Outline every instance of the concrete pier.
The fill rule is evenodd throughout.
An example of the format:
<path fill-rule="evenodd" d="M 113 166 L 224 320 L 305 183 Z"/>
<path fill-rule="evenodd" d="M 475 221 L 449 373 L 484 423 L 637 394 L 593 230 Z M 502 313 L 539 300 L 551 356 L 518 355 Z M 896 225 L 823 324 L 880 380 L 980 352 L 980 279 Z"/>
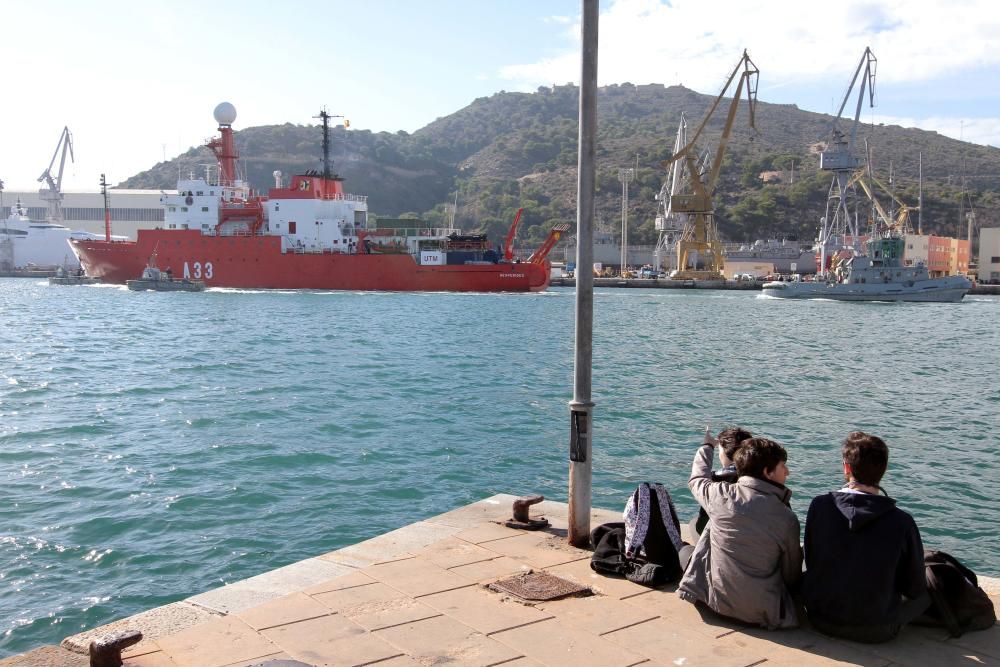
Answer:
<path fill-rule="evenodd" d="M 0 661 L 0 667 L 82 667 L 88 665 L 87 648 L 92 639 L 114 631 L 141 630 L 145 639 L 122 652 L 127 667 L 233 667 L 265 664 L 269 661 L 295 660 L 311 665 L 568 665 L 796 665 L 1000 665 L 1000 626 L 950 640 L 943 629 L 909 627 L 894 641 L 876 646 L 831 639 L 807 628 L 771 632 L 732 623 L 677 598 L 674 586 L 656 590 L 593 572 L 589 566 L 590 552 L 567 545 L 567 505 L 549 501 L 531 507 L 532 515 L 543 515 L 552 525 L 538 532 L 506 528 L 515 496 L 497 495 L 373 538 L 369 540 L 66 638 L 59 647 L 50 646 Z M 530 571 L 543 572 L 588 587 L 593 595 L 530 603 L 486 588 L 488 583 Z M 982 577 L 979 582 L 1000 608 L 1000 580 Z M 593 510 L 591 525 L 620 520 L 619 511 Z"/>

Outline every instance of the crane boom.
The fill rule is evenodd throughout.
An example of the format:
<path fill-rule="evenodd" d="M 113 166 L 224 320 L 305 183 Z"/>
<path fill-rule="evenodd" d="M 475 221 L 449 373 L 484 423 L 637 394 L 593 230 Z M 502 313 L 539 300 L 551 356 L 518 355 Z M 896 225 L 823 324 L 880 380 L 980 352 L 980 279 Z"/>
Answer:
<path fill-rule="evenodd" d="M 874 91 L 877 60 L 870 48 L 866 46 L 836 116 L 831 123 L 831 137 L 825 150 L 820 153 L 820 169 L 833 172 L 826 209 L 817 243 L 820 258 L 819 275 L 825 275 L 827 268 L 828 246 L 834 246 L 846 241 L 846 237 L 850 235 L 854 244 L 858 243 L 859 231 L 856 218 L 852 220 L 848 207 L 848 199 L 851 195 L 848 183 L 852 173 L 864 165 L 866 161 L 856 155 L 856 143 L 861 109 L 867 92 L 870 106 L 874 106 Z M 841 118 L 857 83 L 858 94 L 853 121 L 848 135 L 840 126 Z"/>
<path fill-rule="evenodd" d="M 747 94 L 750 127 L 755 130 L 755 111 L 758 71 L 745 49 L 742 56 L 689 141 L 661 165 L 673 169 L 674 181 L 677 176 L 677 167 L 681 165 L 686 176 L 684 183 L 689 193 L 670 193 L 669 213 L 688 214 L 689 220 L 677 244 L 677 279 L 721 279 L 723 266 L 722 247 L 715 226 L 712 198 L 717 185 L 725 152 L 745 86 Z M 732 84 L 737 79 L 736 89 L 729 106 L 721 136 L 713 159 L 700 165 L 696 144 Z"/>
<path fill-rule="evenodd" d="M 39 198 L 47 203 L 48 211 L 46 219 L 51 222 L 59 223 L 63 221 L 62 203 L 63 195 L 61 190 L 67 152 L 69 153 L 71 161 L 74 161 L 72 137 L 68 127 L 64 127 L 49 165 L 38 178 L 38 182 L 43 182 L 48 186 L 39 190 Z M 58 174 L 53 177 L 51 172 L 59 158 Z"/>
<path fill-rule="evenodd" d="M 504 259 L 509 262 L 513 260 L 513 249 L 514 241 L 519 222 L 523 212 L 523 208 L 519 208 L 512 224 L 505 239 L 503 253 L 504 251 Z"/>
<path fill-rule="evenodd" d="M 870 48 L 866 47 L 838 111 L 837 115 L 831 123 L 831 131 L 833 150 L 825 150 L 820 153 L 820 169 L 836 171 L 844 169 L 852 170 L 858 168 L 862 162 L 854 153 L 861 110 L 867 89 L 870 106 L 874 106 L 874 89 L 877 60 Z M 853 121 L 850 129 L 849 138 L 845 140 L 845 134 L 840 126 L 841 116 L 863 69 L 864 73 L 861 79 Z"/>

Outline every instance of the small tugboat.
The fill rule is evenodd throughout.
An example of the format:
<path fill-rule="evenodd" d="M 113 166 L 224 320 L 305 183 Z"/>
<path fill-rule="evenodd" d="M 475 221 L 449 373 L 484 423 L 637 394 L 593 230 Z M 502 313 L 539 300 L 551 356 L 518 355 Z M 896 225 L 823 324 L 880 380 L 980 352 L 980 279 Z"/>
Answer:
<path fill-rule="evenodd" d="M 174 279 L 170 267 L 162 272 L 156 265 L 154 252 L 139 279 L 129 280 L 125 283 L 129 290 L 138 291 L 148 290 L 159 291 L 204 291 L 206 284 L 202 281 L 183 279 Z"/>
<path fill-rule="evenodd" d="M 67 272 L 65 268 L 61 266 L 56 269 L 56 274 L 48 279 L 50 285 L 87 285 L 100 283 L 101 279 L 86 276 L 81 268 L 76 269 L 75 271 Z"/>

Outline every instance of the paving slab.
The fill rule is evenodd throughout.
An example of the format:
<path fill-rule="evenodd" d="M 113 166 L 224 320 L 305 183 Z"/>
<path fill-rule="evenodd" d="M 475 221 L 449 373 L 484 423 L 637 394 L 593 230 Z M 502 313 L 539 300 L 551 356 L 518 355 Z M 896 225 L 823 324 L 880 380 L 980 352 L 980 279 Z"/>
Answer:
<path fill-rule="evenodd" d="M 328 615 L 332 613 L 330 609 L 303 592 L 297 592 L 236 613 L 235 616 L 255 630 L 261 630 L 267 628 L 310 619 Z"/>
<path fill-rule="evenodd" d="M 402 655 L 401 651 L 347 619 L 338 614 L 281 626 L 262 631 L 263 636 L 297 660 L 314 665 L 362 665 Z"/>
<path fill-rule="evenodd" d="M 567 543 L 565 537 L 554 535 L 545 531 L 534 531 L 506 538 L 491 541 L 483 545 L 490 550 L 523 562 L 535 568 L 544 569 L 561 564 L 584 559 L 588 561 L 592 555 L 590 551 L 574 548 Z"/>
<path fill-rule="evenodd" d="M 896 664 L 907 665 L 917 664 L 926 665 L 965 665 L 996 666 L 1000 665 L 1000 660 L 980 650 L 969 650 L 957 645 L 951 645 L 944 641 L 937 641 L 928 638 L 912 627 L 905 627 L 895 640 L 882 644 L 873 645 L 868 649 L 874 654 Z M 992 636 L 997 637 L 994 631 Z"/>
<path fill-rule="evenodd" d="M 603 595 L 593 595 L 585 597 L 574 597 L 540 603 L 536 606 L 541 610 L 556 617 L 561 623 L 597 635 L 601 635 L 657 618 L 658 615 L 640 607 L 631 605 L 616 598 Z"/>
<path fill-rule="evenodd" d="M 466 565 L 450 568 L 448 570 L 479 583 L 487 583 L 513 575 L 525 573 L 531 570 L 530 566 L 506 556 L 499 556 L 490 560 L 473 563 Z"/>
<path fill-rule="evenodd" d="M 498 522 L 487 521 L 477 525 L 463 529 L 455 534 L 455 537 L 474 544 L 483 545 L 484 543 L 503 538 L 512 537 L 523 534 L 523 531 L 509 528 Z"/>
<path fill-rule="evenodd" d="M 171 659 L 168 655 L 161 651 L 157 651 L 129 658 L 124 658 L 122 663 L 123 667 L 178 667 L 177 663 Z"/>
<path fill-rule="evenodd" d="M 373 580 L 371 584 L 347 588 L 315 594 L 310 596 L 317 602 L 326 607 L 333 612 L 342 612 L 351 608 L 375 602 L 381 602 L 405 598 L 405 594 L 394 588 L 378 581 Z"/>
<path fill-rule="evenodd" d="M 364 573 L 369 576 L 394 588 L 413 598 L 475 584 L 476 582 L 454 571 L 440 567 L 420 557 L 410 559 L 374 565 L 365 568 Z"/>
<path fill-rule="evenodd" d="M 497 557 L 496 553 L 490 550 L 456 537 L 448 537 L 418 551 L 416 555 L 440 567 L 447 569 L 489 560 Z"/>
<path fill-rule="evenodd" d="M 407 597 L 381 601 L 374 601 L 344 610 L 341 614 L 358 625 L 369 631 L 374 631 L 390 627 L 432 618 L 441 615 L 439 611 L 421 602 Z"/>
<path fill-rule="evenodd" d="M 235 617 L 229 616 L 219 618 L 188 628 L 170 636 L 158 639 L 158 643 L 164 653 L 180 665 L 196 665 L 200 667 L 220 667 L 234 662 L 254 659 L 280 652 L 281 648 L 272 643 Z"/>
<path fill-rule="evenodd" d="M 229 614 L 245 610 L 271 600 L 300 590 L 352 571 L 351 567 L 317 558 L 311 558 L 290 565 L 187 598 L 185 601 L 219 613 Z"/>
<path fill-rule="evenodd" d="M 258 667 L 261 663 L 273 660 L 293 660 L 292 656 L 284 652 L 264 656 L 247 661 L 239 661 L 222 666 L 225 667 Z"/>
<path fill-rule="evenodd" d="M 889 661 L 872 653 L 867 645 L 851 642 L 832 639 L 815 632 L 801 629 L 793 630 L 769 631 L 765 629 L 744 629 L 731 632 L 718 640 L 725 645 L 734 644 L 753 653 L 763 653 L 768 656 L 767 665 L 780 665 L 790 667 L 803 667 L 845 665 L 855 665 L 863 667 L 886 667 Z"/>
<path fill-rule="evenodd" d="M 445 615 L 378 631 L 374 635 L 390 643 L 422 664 L 432 665 L 453 663 L 460 665 L 496 665 L 521 657 L 523 653 L 453 620 Z"/>
<path fill-rule="evenodd" d="M 943 639 L 946 645 L 954 647 L 958 651 L 976 654 L 986 655 L 994 659 L 1000 660 L 1000 625 L 995 624 L 990 630 L 968 632 L 955 639 L 947 638 Z M 1000 605 L 995 605 L 996 609 L 1000 609 Z"/>
<path fill-rule="evenodd" d="M 755 652 L 740 646 L 711 639 L 702 634 L 690 632 L 686 626 L 674 623 L 672 619 L 658 618 L 647 622 L 634 625 L 603 635 L 602 639 L 649 659 L 657 664 L 728 666 L 741 667 L 763 663 L 768 657 L 763 651 Z"/>
<path fill-rule="evenodd" d="M 511 629 L 490 636 L 496 640 L 521 651 L 528 657 L 551 667 L 578 667 L 582 665 L 622 666 L 638 664 L 647 660 L 647 656 L 643 656 L 632 648 L 615 644 L 595 635 L 564 624 L 556 619 L 552 619 Z"/>
<path fill-rule="evenodd" d="M 375 583 L 375 580 L 360 572 L 356 571 L 351 572 L 303 589 L 304 593 L 311 595 L 327 592 L 335 591 L 353 587 Z"/>
<path fill-rule="evenodd" d="M 522 604 L 502 595 L 477 585 L 430 595 L 421 598 L 421 602 L 454 619 L 486 635 L 522 625 L 552 618 L 552 614 L 535 607 Z"/>
<path fill-rule="evenodd" d="M 663 589 L 647 590 L 642 594 L 624 598 L 623 602 L 646 610 L 668 620 L 678 627 L 709 639 L 713 639 L 724 636 L 736 630 L 746 629 L 747 626 L 736 621 L 720 616 L 703 606 L 690 603 L 678 597 L 674 586 Z"/>
<path fill-rule="evenodd" d="M 419 521 L 414 523 L 367 540 L 320 556 L 317 558 L 327 561 L 360 569 L 375 563 L 386 561 L 396 557 L 409 554 L 456 533 L 461 529 L 450 525 L 425 521 Z"/>

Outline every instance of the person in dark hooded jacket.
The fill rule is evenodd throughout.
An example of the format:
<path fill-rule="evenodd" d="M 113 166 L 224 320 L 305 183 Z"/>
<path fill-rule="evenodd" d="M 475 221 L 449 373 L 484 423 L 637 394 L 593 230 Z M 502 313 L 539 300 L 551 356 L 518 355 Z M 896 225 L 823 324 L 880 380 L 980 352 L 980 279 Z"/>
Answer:
<path fill-rule="evenodd" d="M 902 627 L 925 611 L 931 601 L 926 590 L 923 547 L 919 531 L 912 517 L 898 507 L 879 485 L 888 463 L 888 447 L 881 438 L 858 431 L 848 435 L 842 446 L 844 473 L 847 483 L 842 489 L 816 497 L 809 506 L 804 535 L 804 556 L 806 567 L 802 589 L 807 616 L 814 627 L 825 634 L 868 643 L 888 641 L 896 636 Z"/>

